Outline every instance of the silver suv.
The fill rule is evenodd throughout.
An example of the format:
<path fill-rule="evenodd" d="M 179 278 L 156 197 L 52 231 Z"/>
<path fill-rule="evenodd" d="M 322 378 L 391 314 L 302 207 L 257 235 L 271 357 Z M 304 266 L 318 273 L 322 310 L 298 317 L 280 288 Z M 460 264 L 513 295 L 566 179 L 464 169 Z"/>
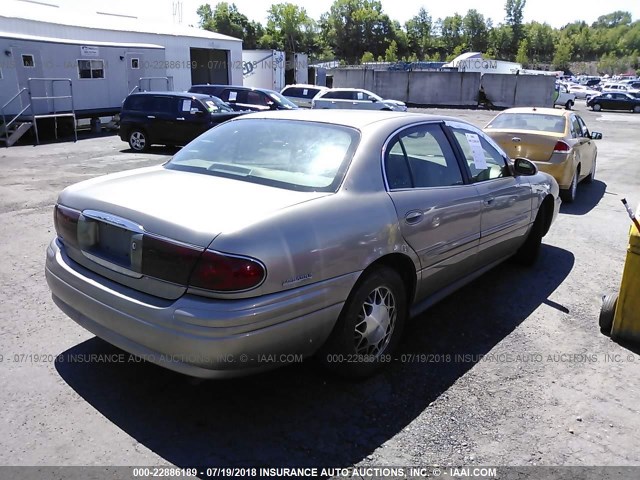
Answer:
<path fill-rule="evenodd" d="M 333 88 L 315 97 L 312 103 L 312 108 L 325 109 L 357 109 L 380 110 L 407 111 L 406 103 L 397 100 L 385 99 L 367 90 L 351 88 Z"/>
<path fill-rule="evenodd" d="M 281 92 L 281 95 L 297 105 L 298 107 L 307 108 L 311 108 L 313 99 L 320 94 L 329 90 L 327 87 L 314 85 L 302 84 L 287 85 Z"/>

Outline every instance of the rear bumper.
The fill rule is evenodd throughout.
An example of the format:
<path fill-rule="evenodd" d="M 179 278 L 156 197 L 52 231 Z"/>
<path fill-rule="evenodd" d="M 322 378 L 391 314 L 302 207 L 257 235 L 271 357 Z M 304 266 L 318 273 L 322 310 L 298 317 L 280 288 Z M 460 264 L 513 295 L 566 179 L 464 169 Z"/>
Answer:
<path fill-rule="evenodd" d="M 572 158 L 567 158 L 566 160 L 558 162 L 546 162 L 534 161 L 540 171 L 544 172 L 552 176 L 557 182 L 560 189 L 568 189 L 571 183 L 574 173 L 574 168 Z"/>
<path fill-rule="evenodd" d="M 329 335 L 342 308 L 344 301 L 357 277 L 353 274 L 307 286 L 257 298 L 237 300 L 222 300 L 186 295 L 174 301 L 160 299 L 120 285 L 83 268 L 68 257 L 55 239 L 47 249 L 45 273 L 54 301 L 69 317 L 94 334 L 120 348 L 153 363 L 194 377 L 217 378 L 244 375 L 294 362 L 315 353 Z"/>

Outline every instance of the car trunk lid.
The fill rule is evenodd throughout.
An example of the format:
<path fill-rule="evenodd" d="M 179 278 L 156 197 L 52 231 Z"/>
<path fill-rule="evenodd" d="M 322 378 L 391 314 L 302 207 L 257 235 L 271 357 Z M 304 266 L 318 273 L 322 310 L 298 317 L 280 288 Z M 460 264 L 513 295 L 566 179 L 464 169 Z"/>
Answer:
<path fill-rule="evenodd" d="M 534 132 L 526 130 L 511 129 L 507 130 L 489 129 L 484 131 L 512 158 L 523 157 L 533 161 L 540 161 L 544 162 L 549 161 L 554 152 L 555 147 L 558 141 L 563 139 L 565 134 L 549 132 Z"/>

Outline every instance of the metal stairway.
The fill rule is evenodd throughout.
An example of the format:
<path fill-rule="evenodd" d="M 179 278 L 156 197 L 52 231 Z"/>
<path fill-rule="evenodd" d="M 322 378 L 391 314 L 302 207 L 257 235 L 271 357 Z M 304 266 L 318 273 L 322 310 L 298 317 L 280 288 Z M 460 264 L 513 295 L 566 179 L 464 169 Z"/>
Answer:
<path fill-rule="evenodd" d="M 4 146 L 9 147 L 16 143 L 33 125 L 33 123 L 29 121 L 25 122 L 20 122 L 16 121 L 5 128 L 5 125 L 0 125 L 0 143 L 6 145 Z"/>
<path fill-rule="evenodd" d="M 71 118 L 74 130 L 74 140 L 77 141 L 77 121 L 74 107 L 72 83 L 71 79 L 55 78 L 28 78 L 29 88 L 23 88 L 0 108 L 0 116 L 2 120 L 0 127 L 0 141 L 5 147 L 9 147 L 16 143 L 29 129 L 34 128 L 36 144 L 39 144 L 39 137 L 37 119 L 54 118 L 55 138 L 58 139 L 58 119 L 64 117 Z M 55 85 L 61 85 L 65 88 L 65 92 L 56 91 Z M 34 107 L 34 102 L 39 102 L 38 106 Z M 36 90 L 41 93 L 33 95 Z M 60 109 L 60 102 L 64 104 Z M 43 110 L 44 113 L 35 113 Z M 8 111 L 17 112 L 9 114 Z M 44 101 L 45 106 L 41 106 Z"/>

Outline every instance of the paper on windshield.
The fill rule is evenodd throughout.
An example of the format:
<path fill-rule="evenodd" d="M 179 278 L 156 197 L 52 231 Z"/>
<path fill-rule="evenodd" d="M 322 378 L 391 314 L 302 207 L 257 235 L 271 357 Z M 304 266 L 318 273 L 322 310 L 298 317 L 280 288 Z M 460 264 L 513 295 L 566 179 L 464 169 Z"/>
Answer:
<path fill-rule="evenodd" d="M 189 99 L 185 100 L 183 100 L 182 105 L 182 111 L 185 112 L 189 112 L 191 108 L 191 100 Z"/>
<path fill-rule="evenodd" d="M 465 134 L 472 151 L 474 166 L 478 169 L 482 170 L 488 168 L 483 149 L 479 138 L 477 134 L 469 133 Z"/>

